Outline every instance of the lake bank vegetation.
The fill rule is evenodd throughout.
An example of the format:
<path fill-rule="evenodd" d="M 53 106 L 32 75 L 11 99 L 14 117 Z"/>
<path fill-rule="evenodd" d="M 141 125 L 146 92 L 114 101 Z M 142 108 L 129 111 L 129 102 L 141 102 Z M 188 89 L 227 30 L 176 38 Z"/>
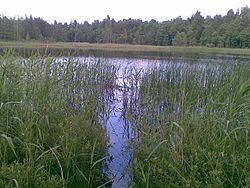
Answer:
<path fill-rule="evenodd" d="M 108 111 L 105 95 L 108 98 L 108 92 L 112 89 L 116 76 L 115 76 L 117 69 L 113 66 L 109 65 L 105 65 L 100 62 L 86 63 L 81 63 L 71 58 L 62 58 L 58 59 L 47 57 L 33 56 L 27 59 L 16 57 L 6 52 L 4 56 L 0 56 L 0 187 L 78 187 L 101 187 L 109 182 L 108 178 L 103 174 L 103 161 L 106 160 L 107 138 L 105 130 L 102 126 L 99 117 L 101 114 L 103 118 Z"/>
<path fill-rule="evenodd" d="M 61 23 L 56 21 L 52 24 L 50 24 L 41 18 L 33 18 L 32 16 L 23 18 L 9 18 L 5 16 L 0 16 L 0 40 L 11 41 L 43 41 L 66 42 L 108 43 L 125 44 L 151 45 L 160 46 L 203 46 L 212 47 L 235 48 L 250 48 L 250 29 L 249 25 L 250 21 L 250 9 L 246 6 L 235 12 L 231 8 L 225 16 L 217 15 L 212 18 L 211 16 L 203 17 L 199 11 L 198 11 L 189 18 L 185 20 L 180 17 L 168 21 L 158 22 L 156 20 L 146 21 L 135 19 L 127 19 L 116 21 L 108 16 L 102 21 L 97 20 L 92 23 L 85 22 L 81 24 L 74 20 L 70 23 Z"/>
<path fill-rule="evenodd" d="M 250 87 L 249 64 L 190 64 L 168 64 L 153 68 L 142 77 L 139 73 L 131 75 L 131 83 L 138 83 L 139 79 L 141 83 L 139 87 L 132 86 L 138 95 L 137 97 L 132 97 L 126 105 L 127 116 L 135 127 L 136 131 L 135 151 L 132 165 L 133 179 L 131 187 L 243 187 L 247 187 L 250 182 L 249 176 L 250 168 L 249 158 L 250 156 L 250 139 L 249 135 L 250 113 Z"/>
<path fill-rule="evenodd" d="M 245 48 L 246 49 L 238 48 L 221 48 L 213 47 L 213 48 L 202 46 L 158 46 L 146 45 L 124 44 L 100 43 L 67 42 L 49 42 L 27 41 L 22 42 L 18 41 L 0 41 L 0 49 L 4 55 L 6 49 L 11 49 L 15 51 L 21 55 L 26 53 L 30 54 L 35 51 L 42 55 L 46 55 L 50 54 L 54 56 L 57 56 L 61 54 L 70 55 L 88 55 L 95 53 L 98 57 L 98 54 L 108 55 L 112 55 L 125 56 L 125 57 L 129 56 L 133 57 L 139 55 L 147 57 L 147 55 L 154 57 L 175 56 L 179 57 L 183 55 L 184 56 L 189 56 L 187 55 L 193 56 L 201 54 L 219 55 L 237 55 L 250 56 L 250 50 Z"/>
<path fill-rule="evenodd" d="M 62 57 L 57 58 L 33 55 L 28 58 L 17 57 L 7 50 L 4 55 L 0 56 L 0 187 L 101 187 L 110 186 L 112 183 L 103 172 L 105 160 L 109 160 L 107 153 L 108 138 L 103 122 L 112 112 L 112 104 L 115 89 L 123 90 L 123 117 L 129 122 L 134 134 L 131 141 L 133 156 L 131 164 L 131 187 L 197 187 L 247 187 L 250 183 L 249 175 L 250 171 L 250 139 L 249 135 L 250 113 L 250 86 L 249 63 L 237 61 L 223 62 L 212 61 L 176 62 L 169 60 L 153 65 L 146 71 L 132 67 L 123 76 L 124 86 L 120 87 L 116 83 L 119 67 L 106 62 L 84 60 L 84 58 Z"/>

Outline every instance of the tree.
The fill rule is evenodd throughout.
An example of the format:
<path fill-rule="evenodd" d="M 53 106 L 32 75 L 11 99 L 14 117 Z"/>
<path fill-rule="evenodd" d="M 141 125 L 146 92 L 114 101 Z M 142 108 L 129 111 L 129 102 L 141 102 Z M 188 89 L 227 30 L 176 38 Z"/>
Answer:
<path fill-rule="evenodd" d="M 35 40 L 79 42 L 102 43 L 124 43 L 135 44 L 158 45 L 187 45 L 192 46 L 197 45 L 240 48 L 249 48 L 250 46 L 249 35 L 250 31 L 249 27 L 250 23 L 250 10 L 247 6 L 235 12 L 232 9 L 227 12 L 226 16 L 217 15 L 213 17 L 209 16 L 204 19 L 199 10 L 189 18 L 185 20 L 180 17 L 168 21 L 158 22 L 155 20 L 147 21 L 143 21 L 139 19 L 125 19 L 118 21 L 116 21 L 108 16 L 102 21 L 96 20 L 92 23 L 84 22 L 83 24 L 76 21 L 76 20 L 70 23 L 59 23 L 56 21 L 52 24 L 50 24 L 41 18 L 34 18 L 31 16 L 23 18 L 9 18 L 5 16 L 0 16 L 0 40 Z"/>
<path fill-rule="evenodd" d="M 244 28 L 239 34 L 239 36 L 241 43 L 241 47 L 244 48 L 250 48 L 250 27 L 248 27 Z"/>
<path fill-rule="evenodd" d="M 204 29 L 204 19 L 201 15 L 201 12 L 197 11 L 191 18 L 190 20 L 191 22 L 192 29 L 194 33 L 194 37 L 195 41 L 194 40 L 194 45 L 196 45 L 200 43 L 200 39 L 203 31 Z"/>
<path fill-rule="evenodd" d="M 186 46 L 187 44 L 187 35 L 183 32 L 179 33 L 179 31 L 174 38 L 173 41 L 173 45 L 176 46 Z"/>

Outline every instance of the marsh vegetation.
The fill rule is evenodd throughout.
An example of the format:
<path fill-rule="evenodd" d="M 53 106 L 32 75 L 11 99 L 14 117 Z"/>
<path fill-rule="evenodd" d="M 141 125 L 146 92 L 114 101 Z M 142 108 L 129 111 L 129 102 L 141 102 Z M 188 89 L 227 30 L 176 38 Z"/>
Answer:
<path fill-rule="evenodd" d="M 249 64 L 234 63 L 234 64 L 222 63 L 224 64 L 180 64 L 164 65 L 153 69 L 142 77 L 139 92 L 138 100 L 136 108 L 129 111 L 137 131 L 138 140 L 135 145 L 133 163 L 132 165 L 133 179 L 132 187 L 242 187 L 249 185 L 249 154 L 250 138 L 249 140 L 250 95 Z"/>
<path fill-rule="evenodd" d="M 198 59 L 173 57 L 151 59 L 141 58 L 122 58 L 46 57 L 34 55 L 28 58 L 24 58 L 5 52 L 0 59 L 0 187 L 109 187 L 113 184 L 113 188 L 121 185 L 116 178 L 121 179 L 126 176 L 124 187 L 244 187 L 249 185 L 250 164 L 249 160 L 250 152 L 249 126 L 250 108 L 250 66 L 246 59 L 235 58 L 234 56 Z M 119 167 L 118 163 L 124 163 L 125 160 L 131 161 L 127 164 L 127 174 L 119 172 L 118 176 L 112 176 L 108 171 L 125 169 Z"/>
<path fill-rule="evenodd" d="M 116 68 L 110 65 L 105 65 L 99 62 L 89 63 L 83 63 L 71 58 L 60 58 L 58 59 L 33 56 L 27 59 L 17 58 L 7 53 L 0 57 L 0 161 L 1 165 L 0 174 L 0 187 L 97 187 L 109 182 L 102 172 L 102 163 L 105 158 L 105 151 L 107 140 L 106 134 L 100 123 L 99 116 L 107 113 L 108 109 L 105 105 L 106 95 L 112 88 L 115 80 Z"/>

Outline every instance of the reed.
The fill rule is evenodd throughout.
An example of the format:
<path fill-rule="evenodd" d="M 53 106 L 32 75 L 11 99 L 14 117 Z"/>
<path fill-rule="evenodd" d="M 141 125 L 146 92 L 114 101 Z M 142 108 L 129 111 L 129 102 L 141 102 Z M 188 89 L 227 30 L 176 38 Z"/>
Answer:
<path fill-rule="evenodd" d="M 132 67 L 124 72 L 124 81 L 120 87 L 116 85 L 118 67 L 99 61 L 91 62 L 83 59 L 43 57 L 35 54 L 28 58 L 17 57 L 10 51 L 6 51 L 0 58 L 0 187 L 104 187 L 110 185 L 110 180 L 102 173 L 103 163 L 106 158 L 107 137 L 101 122 L 109 116 L 111 105 L 109 104 L 115 89 L 123 90 L 123 116 L 134 128 L 133 143 L 134 151 L 131 169 L 133 178 L 130 187 L 247 187 L 250 183 L 249 175 L 250 171 L 250 139 L 249 135 L 250 113 L 250 64 L 233 63 L 169 63 L 158 64 L 147 71 L 138 70 Z"/>
<path fill-rule="evenodd" d="M 130 187 L 245 187 L 250 184 L 249 179 L 250 166 L 249 159 L 250 153 L 249 149 L 250 145 L 249 129 L 250 105 L 250 77 L 248 72 L 250 69 L 249 64 L 229 64 L 225 62 L 221 64 L 168 64 L 152 68 L 148 73 L 141 76 L 137 108 L 131 111 L 127 110 L 134 118 L 138 140 L 135 145 L 134 157 L 132 167 L 133 180 Z"/>
<path fill-rule="evenodd" d="M 106 151 L 107 137 L 105 131 L 101 125 L 99 116 L 108 113 L 106 102 L 106 98 L 110 90 L 114 88 L 115 78 L 117 67 L 98 61 L 99 62 L 83 63 L 75 58 L 63 58 L 43 57 L 35 55 L 27 59 L 15 56 L 11 53 L 7 52 L 0 59 L 0 174 L 0 187 L 98 187 L 102 187 L 110 180 L 102 173 L 103 160 L 105 159 Z"/>

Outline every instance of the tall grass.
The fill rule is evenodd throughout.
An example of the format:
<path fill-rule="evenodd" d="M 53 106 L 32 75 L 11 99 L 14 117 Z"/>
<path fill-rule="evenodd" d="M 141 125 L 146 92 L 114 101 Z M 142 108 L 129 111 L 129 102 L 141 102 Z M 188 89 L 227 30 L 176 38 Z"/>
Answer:
<path fill-rule="evenodd" d="M 170 63 L 157 66 L 146 72 L 134 69 L 127 70 L 124 76 L 123 88 L 116 86 L 117 67 L 100 62 L 83 62 L 74 58 L 61 58 L 43 57 L 34 55 L 27 59 L 14 56 L 7 51 L 0 59 L 0 187 L 104 187 L 111 182 L 103 173 L 102 168 L 106 150 L 107 138 L 105 131 L 101 124 L 102 119 L 108 116 L 111 110 L 108 102 L 112 97 L 114 89 L 122 89 L 124 93 L 123 99 L 124 111 L 123 116 L 134 125 L 135 133 L 134 155 L 132 166 L 133 179 L 130 187 L 247 187 L 250 183 L 250 141 L 249 137 L 250 97 L 250 65 L 237 63 L 233 64 L 226 63 L 218 64 L 178 64 Z"/>
<path fill-rule="evenodd" d="M 225 64 L 169 64 L 154 68 L 146 74 L 142 75 L 139 91 L 138 103 L 138 107 L 129 112 L 135 117 L 138 140 L 135 146 L 135 152 L 132 166 L 133 180 L 130 187 L 247 187 L 250 182 L 249 176 L 250 174 L 250 139 L 249 135 L 250 113 L 250 78 L 249 74 L 250 64 Z"/>
<path fill-rule="evenodd" d="M 82 63 L 76 59 L 68 58 L 59 58 L 43 57 L 35 55 L 27 59 L 13 56 L 11 53 L 5 53 L 0 59 L 0 187 L 94 187 L 102 187 L 109 181 L 102 171 L 103 160 L 105 159 L 105 154 L 107 138 L 105 132 L 100 123 L 99 116 L 108 112 L 106 102 L 106 98 L 113 87 L 115 82 L 117 68 L 110 65 L 105 65 L 101 62 L 87 63 Z"/>

